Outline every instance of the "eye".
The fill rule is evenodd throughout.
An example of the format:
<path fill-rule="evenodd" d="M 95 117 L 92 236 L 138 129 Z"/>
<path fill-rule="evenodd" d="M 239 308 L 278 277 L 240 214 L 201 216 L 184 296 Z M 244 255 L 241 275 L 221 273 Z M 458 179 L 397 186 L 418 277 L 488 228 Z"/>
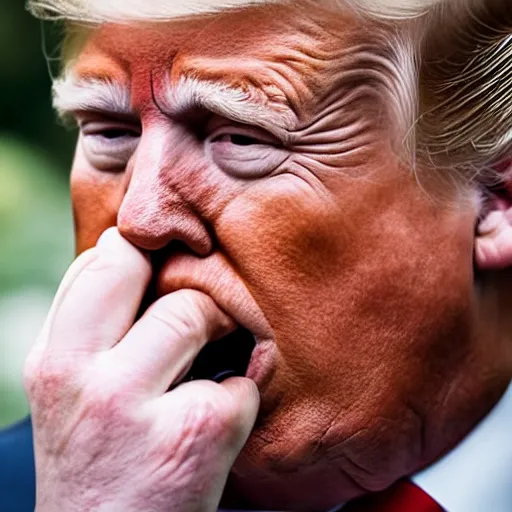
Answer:
<path fill-rule="evenodd" d="M 93 120 L 79 122 L 81 133 L 82 146 L 87 159 L 96 168 L 103 171 L 119 172 L 124 170 L 130 159 L 137 147 L 141 134 L 141 128 L 139 124 L 135 122 L 116 120 Z"/>
<path fill-rule="evenodd" d="M 139 134 L 132 130 L 119 128 L 108 128 L 97 134 L 102 137 L 109 140 L 119 139 L 125 137 L 138 137 Z"/>
<path fill-rule="evenodd" d="M 227 133 L 218 136 L 211 141 L 214 143 L 220 142 L 229 143 L 240 146 L 248 146 L 257 144 L 261 144 L 262 142 L 255 138 L 250 136 L 241 134 L 233 133 Z"/>
<path fill-rule="evenodd" d="M 260 178 L 273 172 L 289 157 L 287 152 L 276 138 L 259 128 L 235 124 L 225 124 L 212 131 L 210 136 L 206 138 L 207 149 L 211 159 L 221 170 L 232 176 L 245 179 L 253 179 Z"/>

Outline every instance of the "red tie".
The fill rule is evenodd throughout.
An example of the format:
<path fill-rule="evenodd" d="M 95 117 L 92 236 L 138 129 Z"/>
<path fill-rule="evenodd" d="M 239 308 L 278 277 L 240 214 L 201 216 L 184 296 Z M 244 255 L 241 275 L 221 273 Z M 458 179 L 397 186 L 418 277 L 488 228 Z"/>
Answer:
<path fill-rule="evenodd" d="M 406 480 L 402 480 L 397 482 L 389 488 L 381 492 L 368 495 L 349 503 L 341 509 L 341 512 L 443 512 L 443 509 L 426 493 L 412 482 Z"/>

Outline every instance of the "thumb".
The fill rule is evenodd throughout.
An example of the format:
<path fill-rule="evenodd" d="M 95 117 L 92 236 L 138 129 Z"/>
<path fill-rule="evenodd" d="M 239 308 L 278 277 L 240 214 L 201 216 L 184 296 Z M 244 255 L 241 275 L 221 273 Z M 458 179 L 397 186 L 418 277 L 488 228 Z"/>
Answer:
<path fill-rule="evenodd" d="M 177 440 L 186 447 L 185 454 L 189 460 L 185 466 L 192 467 L 193 480 L 201 483 L 203 489 L 200 501 L 203 505 L 197 510 L 208 511 L 217 510 L 228 476 L 235 461 L 246 442 L 255 424 L 260 402 L 259 392 L 254 382 L 247 378 L 236 377 L 228 379 L 220 384 L 205 380 L 192 381 L 181 385 L 156 400 L 167 404 L 162 409 L 174 411 L 173 417 L 180 411 L 186 423 L 178 421 L 176 425 L 181 432 L 173 432 Z M 162 418 L 169 418 L 167 413 Z"/>
<path fill-rule="evenodd" d="M 232 395 L 234 403 L 239 405 L 239 422 L 237 435 L 232 437 L 233 451 L 236 452 L 235 459 L 236 457 L 245 444 L 254 426 L 257 416 L 260 404 L 260 397 L 258 389 L 255 383 L 250 379 L 242 377 L 232 377 L 219 384 L 223 387 Z"/>

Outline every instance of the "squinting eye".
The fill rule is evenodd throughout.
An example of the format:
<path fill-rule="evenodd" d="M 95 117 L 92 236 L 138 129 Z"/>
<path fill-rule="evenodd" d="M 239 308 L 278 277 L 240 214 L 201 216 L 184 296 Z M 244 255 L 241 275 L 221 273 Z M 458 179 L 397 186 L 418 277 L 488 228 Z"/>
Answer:
<path fill-rule="evenodd" d="M 241 134 L 222 134 L 212 139 L 212 143 L 221 142 L 226 142 L 241 146 L 248 146 L 256 144 L 261 144 L 262 142 L 256 138 Z"/>
<path fill-rule="evenodd" d="M 243 179 L 253 179 L 260 178 L 273 172 L 287 159 L 288 153 L 274 137 L 260 129 L 247 126 L 235 125 L 225 125 L 217 129 L 206 140 L 207 150 L 213 162 L 225 173 Z"/>
<path fill-rule="evenodd" d="M 140 136 L 136 132 L 128 130 L 125 130 L 117 128 L 113 128 L 111 129 L 107 129 L 102 132 L 98 133 L 105 138 L 112 140 L 112 139 L 116 139 L 124 137 L 136 137 Z"/>
<path fill-rule="evenodd" d="M 103 171 L 123 171 L 137 147 L 141 133 L 141 127 L 135 123 L 120 121 L 92 121 L 90 122 L 84 122 L 80 124 L 82 140 L 82 145 L 86 156 L 90 163 L 96 168 Z"/>

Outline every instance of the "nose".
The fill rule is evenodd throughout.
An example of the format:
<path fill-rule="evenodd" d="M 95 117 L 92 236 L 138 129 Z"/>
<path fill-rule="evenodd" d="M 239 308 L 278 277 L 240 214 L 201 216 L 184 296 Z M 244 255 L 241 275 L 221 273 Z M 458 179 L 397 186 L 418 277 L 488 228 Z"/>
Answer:
<path fill-rule="evenodd" d="M 134 162 L 129 174 L 129 184 L 118 212 L 117 225 L 120 233 L 132 243 L 142 249 L 152 251 L 160 250 L 174 241 L 179 241 L 200 256 L 206 256 L 211 252 L 213 243 L 205 222 L 199 215 L 194 205 L 194 197 L 184 197 L 183 189 L 190 195 L 190 187 L 180 187 L 180 180 L 187 180 L 185 169 L 190 169 L 191 161 L 187 167 L 183 165 L 182 156 L 186 151 L 186 141 L 169 140 L 169 134 L 152 132 L 141 139 L 134 158 Z M 169 180 L 169 174 L 174 177 Z"/>

